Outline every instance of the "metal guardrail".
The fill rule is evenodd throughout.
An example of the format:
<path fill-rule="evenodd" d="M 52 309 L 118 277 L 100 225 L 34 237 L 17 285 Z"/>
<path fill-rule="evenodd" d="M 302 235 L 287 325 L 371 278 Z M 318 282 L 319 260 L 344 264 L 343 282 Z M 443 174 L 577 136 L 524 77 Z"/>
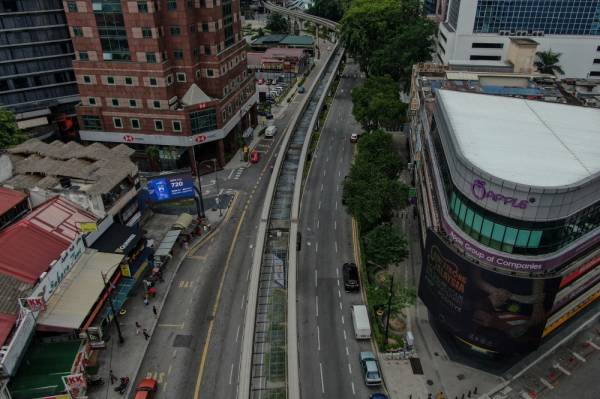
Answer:
<path fill-rule="evenodd" d="M 339 24 L 333 21 L 320 17 L 305 13 L 301 11 L 289 9 L 266 1 L 262 1 L 262 3 L 266 9 L 271 10 L 269 11 L 277 12 L 309 21 L 329 28 L 337 31 Z"/>

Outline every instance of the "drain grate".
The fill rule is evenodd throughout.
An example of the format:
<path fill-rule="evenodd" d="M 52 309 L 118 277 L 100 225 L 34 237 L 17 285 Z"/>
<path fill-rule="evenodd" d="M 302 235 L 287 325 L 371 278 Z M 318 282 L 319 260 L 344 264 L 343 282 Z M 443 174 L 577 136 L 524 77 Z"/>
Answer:
<path fill-rule="evenodd" d="M 423 375 L 423 369 L 420 360 L 417 358 L 410 358 L 410 363 L 412 368 L 413 374 L 418 375 Z"/>
<path fill-rule="evenodd" d="M 192 335 L 185 335 L 179 334 L 175 336 L 173 343 L 173 347 L 185 347 L 189 348 L 191 343 L 192 337 Z"/>

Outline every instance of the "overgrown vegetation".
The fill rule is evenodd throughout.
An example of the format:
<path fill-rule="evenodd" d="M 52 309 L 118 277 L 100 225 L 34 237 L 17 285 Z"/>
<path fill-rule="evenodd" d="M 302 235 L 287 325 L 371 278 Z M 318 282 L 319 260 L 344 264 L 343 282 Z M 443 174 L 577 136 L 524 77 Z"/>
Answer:
<path fill-rule="evenodd" d="M 271 13 L 268 17 L 266 27 L 271 33 L 276 34 L 287 34 L 291 31 L 287 20 L 282 14 L 278 13 Z"/>
<path fill-rule="evenodd" d="M 19 144 L 23 142 L 27 139 L 26 135 L 18 128 L 15 118 L 14 114 L 10 111 L 5 108 L 0 108 L 0 149 L 8 148 Z"/>
<path fill-rule="evenodd" d="M 387 128 L 391 129 L 398 125 L 399 122 L 404 122 L 407 108 L 407 104 L 400 102 L 397 86 L 393 79 L 388 75 L 384 76 L 372 76 L 366 79 L 364 84 L 355 88 L 352 92 L 353 108 L 352 112 L 356 120 L 361 124 L 364 129 L 369 130 L 380 128 Z"/>

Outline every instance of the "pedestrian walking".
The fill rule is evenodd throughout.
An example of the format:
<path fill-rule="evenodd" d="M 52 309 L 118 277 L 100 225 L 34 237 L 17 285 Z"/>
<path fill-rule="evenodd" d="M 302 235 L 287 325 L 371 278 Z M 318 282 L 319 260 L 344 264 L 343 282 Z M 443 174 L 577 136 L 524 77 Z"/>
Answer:
<path fill-rule="evenodd" d="M 152 308 L 153 312 L 156 318 L 157 316 L 158 318 L 158 313 L 157 309 L 155 305 L 153 305 Z"/>
<path fill-rule="evenodd" d="M 115 385 L 114 384 L 118 379 L 114 374 L 112 368 L 109 372 L 109 376 L 111 383 L 111 385 Z"/>
<path fill-rule="evenodd" d="M 140 323 L 136 321 L 135 323 L 136 331 L 136 335 L 139 335 L 141 329 L 141 325 Z"/>
<path fill-rule="evenodd" d="M 148 340 L 150 336 L 145 328 L 142 330 L 145 340 Z"/>
<path fill-rule="evenodd" d="M 146 307 L 149 303 L 148 294 L 145 294 L 144 297 L 144 304 Z"/>

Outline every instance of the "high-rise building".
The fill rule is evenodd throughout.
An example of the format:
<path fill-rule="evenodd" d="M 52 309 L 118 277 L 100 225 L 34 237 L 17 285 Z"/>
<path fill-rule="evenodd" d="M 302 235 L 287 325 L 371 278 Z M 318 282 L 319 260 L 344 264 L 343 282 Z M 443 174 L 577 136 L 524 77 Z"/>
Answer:
<path fill-rule="evenodd" d="M 60 129 L 55 122 L 64 115 L 75 115 L 74 107 L 79 101 L 77 86 L 72 68 L 73 49 L 68 31 L 62 2 L 58 0 L 2 0 L 0 4 L 0 105 L 8 108 L 15 112 L 19 127 L 28 130 L 32 135 L 39 136 L 49 135 Z"/>
<path fill-rule="evenodd" d="M 559 62 L 567 77 L 584 78 L 600 78 L 600 0 L 515 0 L 511 1 L 499 0 L 450 0 L 447 14 L 439 29 L 436 60 L 446 64 L 458 63 L 485 64 L 504 63 L 508 56 L 509 37 L 532 37 L 539 45 L 538 51 L 551 51 L 562 54 Z"/>
<path fill-rule="evenodd" d="M 181 156 L 188 148 L 192 157 L 215 157 L 223 164 L 227 154 L 236 150 L 242 138 L 256 122 L 256 100 L 254 79 L 246 68 L 246 44 L 240 32 L 239 2 L 234 0 L 169 0 L 163 1 L 145 0 L 135 1 L 103 0 L 81 1 L 68 0 L 64 2 L 77 59 L 73 62 L 81 97 L 81 104 L 77 109 L 80 125 L 81 140 L 124 143 L 142 151 L 149 145 L 157 146 L 161 155 L 168 159 Z"/>

